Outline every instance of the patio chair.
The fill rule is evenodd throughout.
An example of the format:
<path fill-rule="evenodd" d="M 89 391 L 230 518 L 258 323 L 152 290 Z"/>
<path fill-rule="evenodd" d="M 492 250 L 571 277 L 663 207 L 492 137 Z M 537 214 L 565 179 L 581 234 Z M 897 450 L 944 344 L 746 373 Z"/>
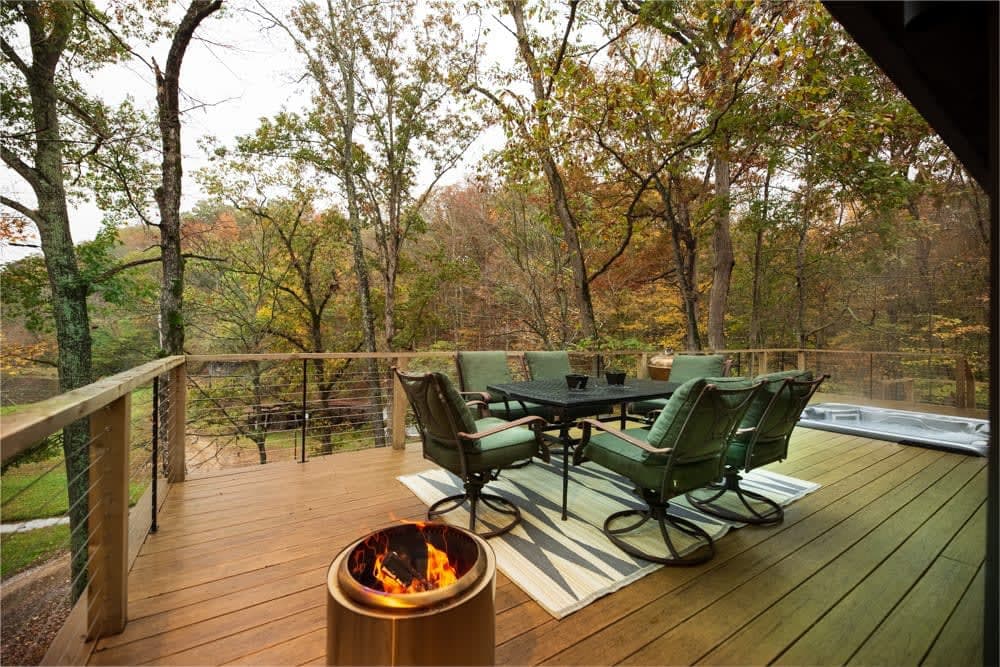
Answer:
<path fill-rule="evenodd" d="M 544 379 L 556 379 L 563 380 L 567 374 L 573 373 L 570 363 L 568 352 L 564 351 L 526 351 L 524 355 L 524 359 L 526 375 L 533 380 Z"/>
<path fill-rule="evenodd" d="M 791 434 L 802 412 L 828 374 L 814 380 L 811 371 L 792 370 L 763 375 L 755 379 L 764 385 L 746 412 L 738 429 L 730 440 L 722 481 L 686 494 L 689 503 L 704 512 L 727 520 L 760 525 L 778 524 L 783 520 L 783 509 L 778 503 L 762 494 L 744 489 L 740 484 L 740 471 L 748 471 L 786 458 Z"/>
<path fill-rule="evenodd" d="M 445 497 L 428 507 L 427 517 L 429 521 L 469 503 L 469 530 L 476 533 L 477 509 L 480 502 L 499 514 L 513 516 L 510 521 L 498 527 L 477 533 L 484 537 L 491 537 L 508 532 L 521 521 L 521 513 L 515 504 L 500 496 L 483 492 L 483 488 L 488 482 L 497 478 L 501 470 L 536 455 L 548 462 L 549 456 L 538 431 L 531 426 L 543 427 L 546 421 L 536 416 L 528 416 L 512 421 L 489 417 L 476 420 L 448 377 L 440 373 L 406 374 L 394 369 L 415 415 L 423 446 L 423 456 L 461 478 L 465 493 Z"/>
<path fill-rule="evenodd" d="M 523 358 L 526 375 L 533 380 L 557 380 L 561 383 L 565 381 L 565 376 L 574 372 L 571 366 L 568 351 L 525 351 Z M 565 436 L 567 431 L 577 419 L 596 415 L 600 410 L 592 408 L 576 408 L 565 410 L 562 415 L 563 419 L 561 431 L 561 437 Z M 556 416 L 549 416 L 551 422 Z"/>
<path fill-rule="evenodd" d="M 728 375 L 732 361 L 721 354 L 702 355 L 686 354 L 674 356 L 668 379 L 672 382 L 683 383 L 691 379 L 701 377 L 724 377 Z M 668 399 L 650 399 L 631 404 L 629 408 L 630 412 L 647 417 L 650 422 L 655 419 L 655 412 L 663 409 Z"/>
<path fill-rule="evenodd" d="M 480 400 L 485 401 L 490 414 L 509 420 L 532 415 L 542 416 L 547 419 L 551 418 L 551 410 L 536 403 L 509 399 L 502 395 L 494 395 L 486 389 L 489 384 L 514 382 L 508 366 L 506 353 L 502 351 L 457 352 L 457 366 L 462 396 L 469 400 Z"/>
<path fill-rule="evenodd" d="M 695 565 L 709 560 L 714 554 L 714 544 L 710 535 L 700 526 L 687 518 L 669 513 L 670 499 L 718 480 L 722 475 L 728 441 L 761 386 L 743 378 L 696 378 L 686 382 L 673 394 L 651 428 L 619 431 L 598 420 L 585 420 L 579 455 L 626 477 L 636 485 L 636 491 L 646 504 L 646 508 L 625 510 L 613 513 L 604 522 L 603 531 L 613 543 L 628 554 L 650 561 L 673 565 Z M 658 539 L 665 548 L 655 553 L 625 540 L 630 533 L 634 543 L 637 530 L 651 520 L 658 525 Z M 689 550 L 674 542 L 683 536 L 695 539 Z"/>

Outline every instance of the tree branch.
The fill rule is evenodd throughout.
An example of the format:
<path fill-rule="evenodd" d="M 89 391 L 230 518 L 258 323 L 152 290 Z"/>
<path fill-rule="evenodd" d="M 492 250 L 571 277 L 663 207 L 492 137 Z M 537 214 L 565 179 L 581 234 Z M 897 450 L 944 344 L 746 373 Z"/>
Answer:
<path fill-rule="evenodd" d="M 0 52 L 9 59 L 22 74 L 27 78 L 30 76 L 30 69 L 26 63 L 21 58 L 5 38 L 0 37 Z"/>
<path fill-rule="evenodd" d="M 39 226 L 43 225 L 44 221 L 38 212 L 29 208 L 18 202 L 3 195 L 0 195 L 0 204 L 4 205 L 16 211 Z M 32 247 L 36 246 L 28 246 Z"/>
<path fill-rule="evenodd" d="M 98 284 L 103 282 L 123 271 L 143 265 L 160 262 L 162 257 L 154 257 L 135 260 L 118 265 L 98 275 L 91 279 L 91 283 Z"/>
<path fill-rule="evenodd" d="M 579 0 L 570 0 L 570 12 L 560 46 L 557 55 L 556 60 L 549 77 L 545 92 L 545 98 L 548 99 L 551 95 L 553 85 L 560 69 L 563 61 L 568 43 L 568 39 L 574 23 Z"/>
<path fill-rule="evenodd" d="M 21 160 L 17 154 L 6 146 L 0 144 L 0 158 L 6 165 L 17 173 L 37 191 L 41 178 L 37 170 Z"/>

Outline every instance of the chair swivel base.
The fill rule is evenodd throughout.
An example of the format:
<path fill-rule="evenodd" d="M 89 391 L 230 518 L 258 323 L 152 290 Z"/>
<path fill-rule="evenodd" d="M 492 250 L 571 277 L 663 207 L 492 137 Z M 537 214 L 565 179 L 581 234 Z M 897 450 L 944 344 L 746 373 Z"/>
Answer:
<path fill-rule="evenodd" d="M 715 554 L 714 543 L 711 537 L 698 525 L 686 519 L 667 514 L 667 504 L 660 506 L 653 505 L 645 510 L 625 510 L 611 514 L 604 522 L 603 530 L 605 534 L 614 544 L 625 552 L 640 559 L 672 566 L 695 566 L 710 560 Z M 660 555 L 648 553 L 625 541 L 621 536 L 636 530 L 649 521 L 655 521 L 658 525 L 662 539 L 669 555 Z M 685 555 L 681 555 L 670 536 L 670 527 L 698 539 L 701 543 L 697 548 Z M 614 522 L 625 517 L 633 517 L 637 520 L 618 528 L 611 527 Z"/>
<path fill-rule="evenodd" d="M 715 484 L 705 488 L 711 490 L 711 496 L 701 497 L 688 493 L 685 497 L 693 507 L 707 514 L 730 521 L 758 525 L 774 525 L 782 522 L 784 517 L 783 508 L 772 499 L 761 494 L 743 489 L 739 484 L 740 476 L 734 472 L 727 472 L 722 483 Z M 746 511 L 742 512 L 719 504 L 718 500 L 728 493 L 734 494 Z M 764 504 L 768 508 L 762 511 L 751 504 L 751 500 Z"/>
<path fill-rule="evenodd" d="M 471 493 L 467 489 L 465 493 L 448 496 L 437 501 L 428 508 L 427 515 L 427 520 L 433 520 L 437 517 L 459 508 L 468 500 L 470 504 L 470 511 L 469 530 L 484 538 L 489 538 L 509 532 L 521 521 L 521 515 L 518 507 L 508 500 L 497 495 L 479 492 Z M 500 514 L 511 515 L 512 519 L 507 523 L 493 530 L 482 532 L 476 531 L 477 513 L 477 506 L 480 501 L 489 508 Z"/>

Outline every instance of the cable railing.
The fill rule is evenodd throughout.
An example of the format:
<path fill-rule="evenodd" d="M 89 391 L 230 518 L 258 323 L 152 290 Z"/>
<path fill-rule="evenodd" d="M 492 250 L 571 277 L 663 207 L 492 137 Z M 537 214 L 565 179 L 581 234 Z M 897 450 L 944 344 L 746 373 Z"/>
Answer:
<path fill-rule="evenodd" d="M 381 446 L 403 447 L 412 418 L 390 374 L 392 366 L 413 372 L 440 371 L 458 384 L 455 352 L 337 353 L 242 355 L 201 355 L 188 357 L 187 418 L 187 466 L 193 472 L 285 461 L 301 462 L 342 451 Z M 823 391 L 838 396 L 974 409 L 977 397 L 985 402 L 985 386 L 978 386 L 964 357 L 952 355 L 791 349 L 719 350 L 732 359 L 732 375 L 755 375 L 793 368 L 806 368 L 832 375 Z M 573 371 L 601 375 L 608 368 L 623 370 L 631 377 L 647 377 L 653 351 L 570 351 L 569 358 Z M 514 380 L 528 379 L 522 351 L 507 351 L 509 372 Z"/>
<path fill-rule="evenodd" d="M 65 570 L 68 615 L 44 656 L 36 656 L 45 664 L 85 664 L 95 639 L 122 631 L 126 621 L 127 573 L 150 529 L 155 529 L 155 508 L 162 504 L 167 480 L 183 479 L 183 464 L 178 475 L 162 464 L 170 461 L 170 442 L 183 434 L 183 398 L 177 398 L 177 389 L 183 388 L 183 356 L 155 361 L 54 398 L 27 406 L 24 411 L 4 416 L 0 429 L 0 451 L 4 467 L 3 496 L 0 512 L 5 528 L 5 576 L 9 577 L 7 555 L 25 556 L 25 562 L 13 567 L 32 565 L 28 558 L 41 550 L 50 568 Z"/>
<path fill-rule="evenodd" d="M 75 603 L 44 661 L 67 664 L 85 663 L 94 639 L 123 629 L 126 617 L 126 575 L 148 533 L 158 530 L 157 514 L 172 484 L 208 471 L 276 463 L 304 463 L 339 452 L 374 447 L 403 448 L 416 433 L 404 394 L 390 371 L 393 367 L 414 372 L 439 370 L 458 383 L 456 352 L 431 352 L 343 353 L 178 356 L 155 361 L 3 417 L 0 427 L 0 451 L 5 468 L 31 450 L 48 447 L 47 453 L 33 458 L 30 480 L 13 483 L 18 467 L 5 471 L 1 512 L 5 523 L 17 518 L 25 501 L 48 488 L 49 497 L 34 501 L 32 517 L 52 518 L 57 548 L 72 574 L 68 579 Z M 875 352 L 788 349 L 720 350 L 732 359 L 731 375 L 754 375 L 799 367 L 831 375 L 823 391 L 834 396 L 964 408 L 975 407 L 987 390 L 962 356 Z M 620 369 L 633 377 L 647 377 L 653 351 L 570 351 L 572 370 L 600 376 L 608 368 Z M 507 351 L 508 367 L 513 380 L 528 379 L 522 351 Z M 68 467 L 62 455 L 63 437 L 74 437 L 75 456 Z M 65 502 L 66 488 L 73 488 L 74 503 Z"/>

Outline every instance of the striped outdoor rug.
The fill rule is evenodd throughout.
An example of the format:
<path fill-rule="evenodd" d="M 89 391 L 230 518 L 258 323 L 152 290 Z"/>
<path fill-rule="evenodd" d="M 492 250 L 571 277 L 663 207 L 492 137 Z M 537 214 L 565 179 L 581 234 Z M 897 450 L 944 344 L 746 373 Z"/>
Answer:
<path fill-rule="evenodd" d="M 508 498 L 520 508 L 523 521 L 510 533 L 490 539 L 499 569 L 555 618 L 560 618 L 658 569 L 661 565 L 633 558 L 616 547 L 604 536 L 601 527 L 608 514 L 631 507 L 640 508 L 645 506 L 633 493 L 633 485 L 626 479 L 593 463 L 571 467 L 569 493 L 569 518 L 561 521 L 561 460 L 554 456 L 551 465 L 536 461 L 524 468 L 508 470 L 486 487 L 488 492 Z M 819 485 L 763 470 L 756 470 L 744 475 L 743 487 L 761 492 L 785 505 L 817 489 Z M 443 497 L 461 492 L 462 484 L 458 478 L 440 467 L 401 477 L 400 481 L 427 505 Z M 716 540 L 732 528 L 741 526 L 705 515 L 689 507 L 680 498 L 672 502 L 672 512 L 697 522 Z M 655 523 L 647 522 L 648 533 L 628 539 L 641 548 L 648 540 L 651 552 L 662 550 L 662 542 Z M 463 507 L 445 515 L 449 522 L 462 527 L 468 527 L 468 513 Z M 490 510 L 480 505 L 480 515 L 488 526 L 492 524 Z M 687 551 L 695 546 L 688 537 Z M 684 534 L 674 531 L 678 536 L 678 547 Z"/>

